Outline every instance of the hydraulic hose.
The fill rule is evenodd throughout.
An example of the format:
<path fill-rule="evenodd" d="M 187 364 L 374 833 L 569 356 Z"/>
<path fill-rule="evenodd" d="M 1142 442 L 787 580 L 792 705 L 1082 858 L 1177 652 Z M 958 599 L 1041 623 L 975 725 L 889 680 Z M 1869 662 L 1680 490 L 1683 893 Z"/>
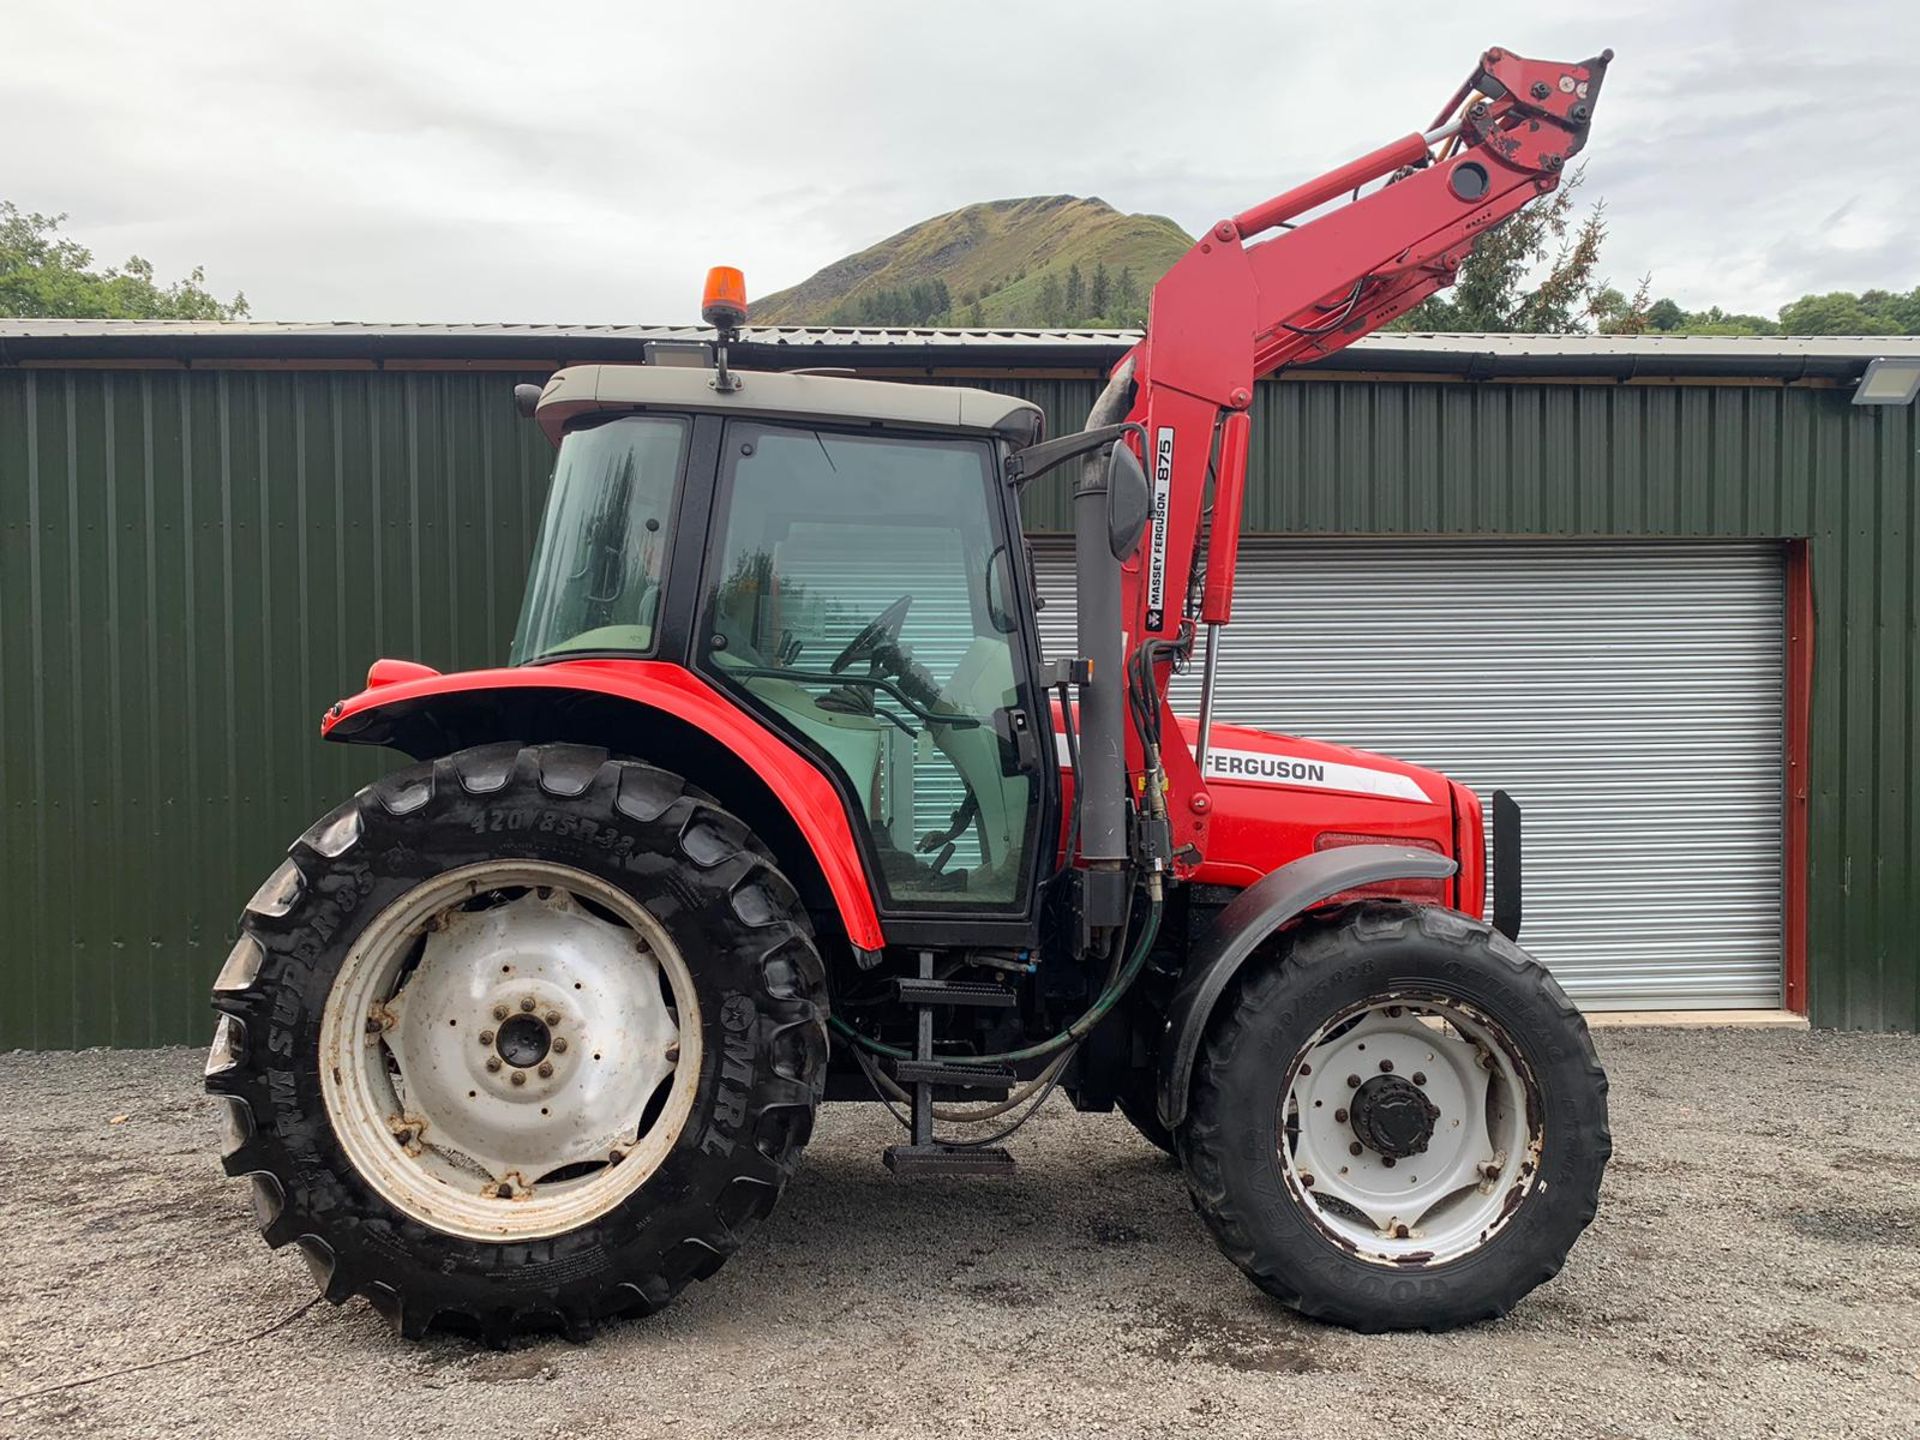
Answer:
<path fill-rule="evenodd" d="M 1143 970 L 1160 928 L 1162 902 L 1156 899 L 1152 904 L 1133 952 L 1122 970 L 1077 1020 L 1056 1035 L 1030 1046 L 999 1054 L 942 1057 L 942 1063 L 957 1065 L 994 1065 L 1040 1058 L 1080 1041 L 1112 1011 Z M 887 1045 L 863 1034 L 835 1014 L 828 1019 L 833 1030 L 870 1053 L 897 1060 L 914 1060 L 911 1052 Z"/>

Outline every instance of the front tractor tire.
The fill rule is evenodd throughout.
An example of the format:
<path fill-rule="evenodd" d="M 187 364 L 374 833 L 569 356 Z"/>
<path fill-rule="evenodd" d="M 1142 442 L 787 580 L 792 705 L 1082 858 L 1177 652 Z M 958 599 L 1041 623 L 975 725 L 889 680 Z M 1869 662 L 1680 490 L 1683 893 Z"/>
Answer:
<path fill-rule="evenodd" d="M 826 1074 L 825 974 L 794 889 L 745 825 L 674 774 L 583 746 L 481 746 L 401 771 L 369 787 L 307 831 L 249 903 L 213 996 L 220 1016 L 205 1081 L 227 1110 L 225 1170 L 248 1179 L 261 1232 L 271 1246 L 297 1245 L 329 1301 L 365 1296 L 410 1337 L 436 1324 L 502 1343 L 519 1332 L 558 1329 L 582 1339 L 608 1318 L 656 1311 L 692 1279 L 710 1277 L 774 1206 L 810 1133 Z"/>
<path fill-rule="evenodd" d="M 1369 901 L 1305 921 L 1248 964 L 1210 1018 L 1177 1142 L 1194 1205 L 1224 1253 L 1261 1288 L 1307 1315 L 1360 1330 L 1445 1329 L 1501 1315 L 1557 1271 L 1594 1212 L 1610 1148 L 1605 1077 L 1580 1014 L 1545 968 L 1489 926 L 1449 910 Z"/>

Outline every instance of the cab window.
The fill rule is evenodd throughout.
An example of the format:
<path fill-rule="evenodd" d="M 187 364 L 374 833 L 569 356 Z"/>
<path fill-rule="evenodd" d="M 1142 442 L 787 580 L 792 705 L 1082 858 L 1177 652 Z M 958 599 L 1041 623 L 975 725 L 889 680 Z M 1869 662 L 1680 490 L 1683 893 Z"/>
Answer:
<path fill-rule="evenodd" d="M 1015 621 L 990 595 L 990 575 L 1007 573 L 1004 540 L 992 501 L 992 452 L 985 443 L 851 434 L 810 428 L 735 424 L 727 431 L 726 464 L 701 642 L 703 663 L 837 770 L 860 807 L 892 904 L 917 910 L 949 905 L 1006 909 L 1021 902 L 1038 800 L 1032 776 L 1023 769 L 1014 733 L 1024 725 Z"/>

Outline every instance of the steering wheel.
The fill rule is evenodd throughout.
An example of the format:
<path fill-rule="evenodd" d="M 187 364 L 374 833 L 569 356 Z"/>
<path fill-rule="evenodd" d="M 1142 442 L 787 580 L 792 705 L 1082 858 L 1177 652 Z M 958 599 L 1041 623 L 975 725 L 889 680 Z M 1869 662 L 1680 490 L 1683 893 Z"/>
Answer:
<path fill-rule="evenodd" d="M 828 670 L 834 674 L 840 674 L 856 661 L 870 658 L 883 640 L 889 643 L 896 643 L 912 603 L 912 594 L 906 594 L 890 604 L 880 615 L 863 627 L 831 663 Z"/>

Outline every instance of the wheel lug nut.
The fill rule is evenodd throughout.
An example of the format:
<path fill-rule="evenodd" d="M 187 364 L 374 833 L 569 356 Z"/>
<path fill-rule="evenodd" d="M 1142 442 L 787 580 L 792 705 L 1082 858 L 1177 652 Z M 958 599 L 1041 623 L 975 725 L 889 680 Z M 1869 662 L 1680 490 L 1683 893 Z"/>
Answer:
<path fill-rule="evenodd" d="M 522 997 L 519 1003 L 519 1007 L 522 1012 L 532 1012 L 536 1007 L 537 1002 L 533 996 Z"/>
<path fill-rule="evenodd" d="M 554 1068 L 551 1062 L 543 1061 L 538 1068 L 538 1073 L 541 1078 L 550 1078 L 554 1072 Z"/>
<path fill-rule="evenodd" d="M 1426 1077 L 1424 1072 L 1415 1071 L 1411 1077 L 1414 1084 L 1418 1086 L 1424 1086 L 1426 1083 Z"/>
<path fill-rule="evenodd" d="M 484 1030 L 478 1035 L 479 1043 L 483 1046 L 489 1046 L 493 1044 L 495 1039 L 495 1033 L 491 1030 Z"/>
<path fill-rule="evenodd" d="M 558 1026 L 561 1022 L 561 1016 L 559 1012 L 550 1010 L 543 1017 L 546 1024 L 550 1026 Z"/>
<path fill-rule="evenodd" d="M 669 1043 L 664 1052 L 664 1059 L 677 1062 L 680 1057 L 680 1043 L 676 1040 Z"/>
<path fill-rule="evenodd" d="M 1381 1161 L 1382 1165 L 1387 1168 L 1393 1168 L 1397 1162 L 1394 1156 L 1382 1156 Z"/>
<path fill-rule="evenodd" d="M 490 1072 L 498 1072 L 502 1067 L 502 1062 L 498 1056 L 489 1056 L 485 1063 L 485 1068 Z"/>
<path fill-rule="evenodd" d="M 1392 1072 L 1394 1068 L 1392 1061 L 1389 1059 L 1382 1059 L 1379 1063 L 1379 1068 L 1383 1073 Z"/>
<path fill-rule="evenodd" d="M 514 1191 L 512 1185 L 507 1182 L 499 1182 L 494 1191 L 497 1198 L 506 1199 L 512 1198 Z"/>
<path fill-rule="evenodd" d="M 526 1082 L 526 1075 L 524 1071 L 515 1069 L 512 1073 L 510 1078 L 511 1082 L 514 1086 L 523 1086 Z"/>
<path fill-rule="evenodd" d="M 370 1016 L 365 1022 L 365 1031 L 369 1034 L 379 1034 L 384 1028 L 380 1020 Z"/>
<path fill-rule="evenodd" d="M 1363 1151 L 1363 1146 L 1357 1141 L 1349 1142 L 1349 1154 L 1355 1156 L 1359 1156 Z"/>
<path fill-rule="evenodd" d="M 409 1129 L 402 1129 L 395 1133 L 395 1142 L 403 1147 L 413 1144 L 414 1132 Z"/>
<path fill-rule="evenodd" d="M 1339 1108 L 1334 1113 L 1334 1119 L 1336 1123 L 1346 1123 L 1348 1119 L 1348 1111 L 1344 1108 Z"/>
<path fill-rule="evenodd" d="M 1312 1188 L 1314 1184 L 1314 1176 L 1309 1173 L 1304 1173 L 1300 1175 L 1300 1182 L 1304 1188 Z"/>
<path fill-rule="evenodd" d="M 507 1006 L 503 1004 L 498 1004 L 493 1007 L 493 1016 L 496 1021 L 505 1020 L 508 1016 L 510 1012 Z"/>
<path fill-rule="evenodd" d="M 554 1037 L 552 1044 L 552 1048 L 555 1053 L 565 1053 L 568 1048 L 568 1042 L 565 1037 Z"/>
<path fill-rule="evenodd" d="M 1350 1089 L 1357 1089 L 1361 1083 L 1360 1077 L 1356 1074 L 1350 1074 L 1347 1078 L 1347 1084 Z"/>

